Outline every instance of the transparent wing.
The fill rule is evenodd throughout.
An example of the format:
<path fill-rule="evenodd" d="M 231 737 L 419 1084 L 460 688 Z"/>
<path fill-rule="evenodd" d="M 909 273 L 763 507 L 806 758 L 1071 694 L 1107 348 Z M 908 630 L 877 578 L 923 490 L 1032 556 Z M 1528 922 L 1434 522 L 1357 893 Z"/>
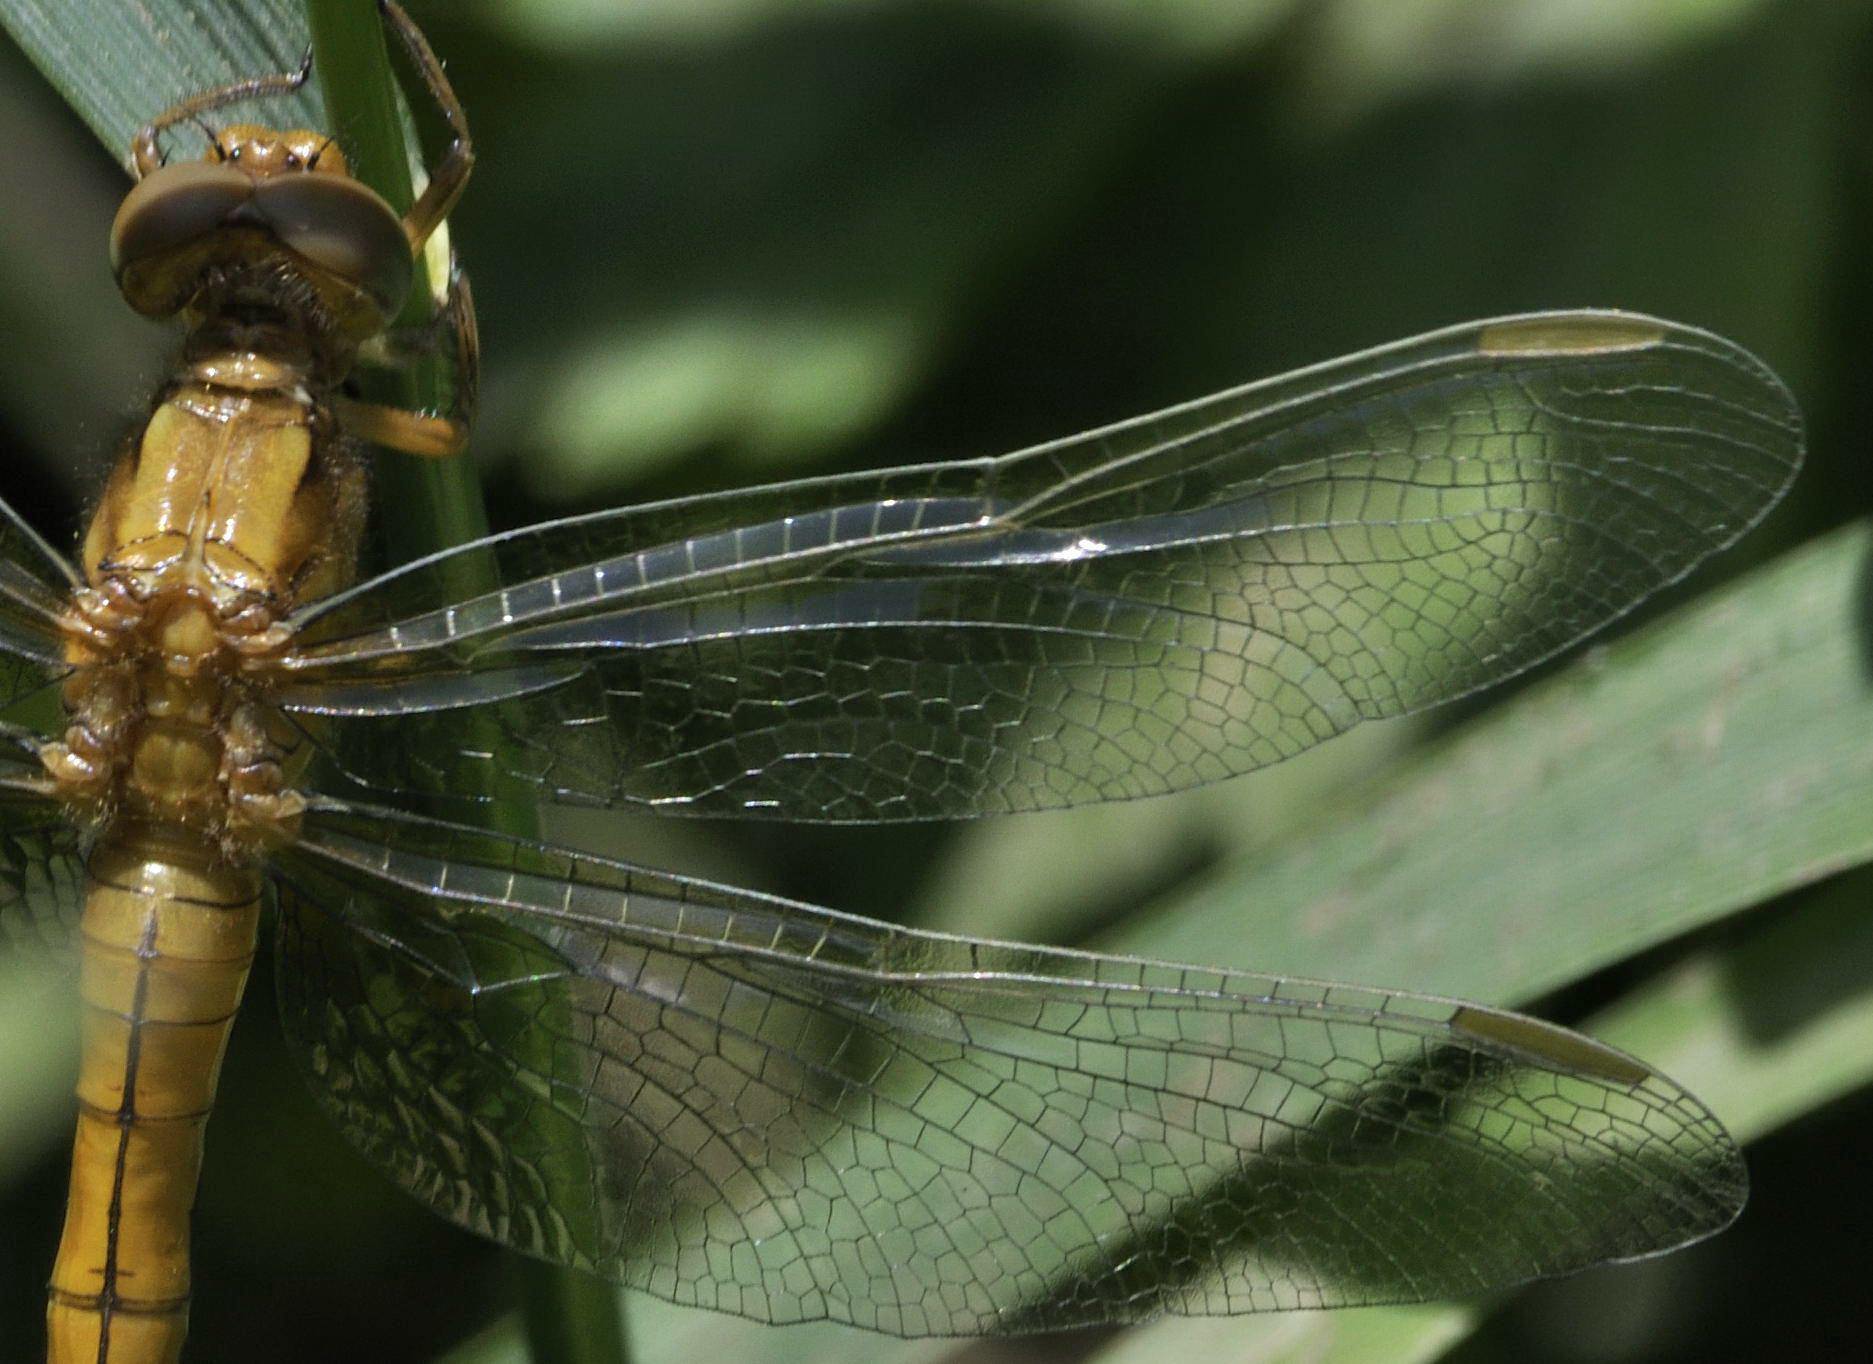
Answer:
<path fill-rule="evenodd" d="M 1705 332 L 1626 314 L 1571 312 L 1457 326 L 1009 457 L 811 481 L 606 513 L 492 538 L 389 574 L 301 614 L 280 695 L 287 709 L 330 717 L 343 770 L 375 790 L 844 821 L 965 816 L 1155 794 L 1277 762 L 1366 718 L 1399 715 L 1509 677 L 1616 617 L 1748 528 L 1785 489 L 1800 459 L 1800 421 L 1781 383 L 1746 352 Z"/>
<path fill-rule="evenodd" d="M 1450 1297 L 1668 1249 L 1723 1228 L 1742 1206 L 1746 1181 L 1736 1148 L 1697 1100 L 1632 1058 L 1536 1020 L 1449 1000 L 925 934 L 401 814 L 324 802 L 279 865 L 282 1008 L 287 1031 L 319 1098 L 358 1146 L 443 1216 L 515 1248 L 682 1301 L 778 1322 L 828 1318 L 907 1335 L 1046 1329 L 1175 1313 L 1225 1313 Z"/>
<path fill-rule="evenodd" d="M 47 795 L 35 775 L 6 750 L 19 747 L 0 742 L 0 952 L 37 954 L 51 960 L 64 960 L 75 938 L 83 891 L 83 838 L 66 811 Z"/>
<path fill-rule="evenodd" d="M 58 621 L 70 592 L 83 584 L 71 564 L 48 545 L 10 506 L 0 499 L 0 712 L 44 689 L 69 671 L 63 657 Z"/>
<path fill-rule="evenodd" d="M 38 755 L 39 733 L 62 722 L 55 685 L 70 670 L 64 659 L 59 621 L 71 592 L 83 584 L 70 562 L 50 547 L 10 506 L 0 499 L 0 710 L 7 718 L 0 721 L 0 950 L 65 956 L 75 934 L 83 887 L 82 835 L 63 808 L 50 797 Z"/>

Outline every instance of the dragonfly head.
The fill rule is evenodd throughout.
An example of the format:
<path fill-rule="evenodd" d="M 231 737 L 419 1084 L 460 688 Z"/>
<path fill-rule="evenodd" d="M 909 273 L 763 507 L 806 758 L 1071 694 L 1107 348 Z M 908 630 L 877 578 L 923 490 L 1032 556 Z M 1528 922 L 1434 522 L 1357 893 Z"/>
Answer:
<path fill-rule="evenodd" d="M 126 197 L 112 226 L 112 264 L 121 290 L 132 307 L 147 316 L 196 315 L 271 307 L 291 313 L 297 324 L 353 344 L 381 331 L 405 300 L 412 276 L 411 249 L 398 214 L 370 188 L 352 177 L 342 151 L 324 134 L 238 123 L 214 133 L 204 160 L 163 165 L 142 178 Z"/>

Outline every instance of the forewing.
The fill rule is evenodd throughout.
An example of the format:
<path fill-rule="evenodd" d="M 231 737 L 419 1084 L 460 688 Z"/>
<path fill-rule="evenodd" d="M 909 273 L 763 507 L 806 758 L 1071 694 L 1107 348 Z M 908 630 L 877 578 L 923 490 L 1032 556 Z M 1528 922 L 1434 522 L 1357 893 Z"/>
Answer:
<path fill-rule="evenodd" d="M 58 622 L 71 591 L 82 584 L 70 563 L 55 551 L 5 502 L 0 500 L 0 712 L 45 689 L 69 670 L 64 661 Z"/>
<path fill-rule="evenodd" d="M 813 481 L 611 512 L 493 538 L 382 577 L 303 615 L 278 696 L 287 709 L 332 717 L 342 768 L 370 788 L 448 798 L 510 798 L 842 821 L 963 816 L 1156 794 L 1277 762 L 1364 719 L 1403 714 L 1509 677 L 1618 616 L 1749 527 L 1785 489 L 1800 459 L 1800 422 L 1785 389 L 1750 355 L 1709 333 L 1627 314 L 1575 313 L 1505 319 L 1449 329 L 1004 458 Z"/>
<path fill-rule="evenodd" d="M 1536 1020 L 1445 1000 L 925 934 L 400 814 L 322 804 L 281 864 L 280 983 L 286 1030 L 322 1103 L 366 1153 L 437 1212 L 508 1245 L 674 1299 L 777 1322 L 828 1318 L 907 1335 L 1046 1329 L 1175 1313 L 1219 1313 L 1444 1298 L 1664 1250 L 1721 1229 L 1740 1209 L 1746 1185 L 1737 1150 L 1697 1100 L 1632 1058 Z"/>

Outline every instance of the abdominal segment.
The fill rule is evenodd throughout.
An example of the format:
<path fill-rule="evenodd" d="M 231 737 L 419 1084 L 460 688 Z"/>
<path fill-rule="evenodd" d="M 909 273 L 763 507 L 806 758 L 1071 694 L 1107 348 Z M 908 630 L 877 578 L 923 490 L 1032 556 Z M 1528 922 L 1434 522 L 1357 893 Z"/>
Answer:
<path fill-rule="evenodd" d="M 257 873 L 227 865 L 212 848 L 158 828 L 117 826 L 92 850 L 82 928 L 82 991 L 85 1008 L 78 1119 L 66 1222 L 48 1301 L 48 1364 L 168 1364 L 178 1358 L 187 1323 L 189 1219 L 201 1163 L 203 1135 L 228 1034 L 255 954 L 259 898 Z"/>

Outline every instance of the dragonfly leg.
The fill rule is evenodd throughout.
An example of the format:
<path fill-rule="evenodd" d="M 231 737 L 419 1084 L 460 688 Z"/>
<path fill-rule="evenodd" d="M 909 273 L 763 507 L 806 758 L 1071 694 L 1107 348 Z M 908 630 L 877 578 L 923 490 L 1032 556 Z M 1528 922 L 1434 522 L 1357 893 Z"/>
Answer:
<path fill-rule="evenodd" d="M 134 641 L 147 616 L 146 608 L 124 581 L 113 578 L 99 586 L 76 589 L 60 618 L 67 661 L 76 665 L 62 684 L 62 700 L 69 721 L 60 738 L 39 744 L 39 759 L 59 798 L 91 818 L 103 815 L 128 755 L 128 738 L 142 715 L 142 701 L 135 676 Z"/>
<path fill-rule="evenodd" d="M 418 324 L 394 327 L 367 341 L 360 353 L 360 361 L 397 370 L 437 353 L 445 336 L 454 338 L 453 396 L 445 415 L 470 424 L 478 406 L 480 370 L 480 346 L 475 309 L 469 279 L 458 264 L 453 264 L 450 285 L 436 312 Z"/>
<path fill-rule="evenodd" d="M 73 671 L 63 685 L 63 699 L 70 721 L 59 739 L 39 744 L 39 759 L 59 798 L 91 815 L 102 814 L 127 756 L 126 743 L 141 714 L 133 668 L 101 661 Z M 79 647 L 88 652 L 100 645 L 97 636 L 86 636 Z M 121 634 L 115 652 L 123 648 Z"/>
<path fill-rule="evenodd" d="M 313 51 L 308 47 L 297 70 L 235 81 L 191 96 L 168 109 L 140 129 L 133 140 L 133 173 L 139 181 L 163 164 L 159 141 L 162 134 L 178 123 L 198 120 L 204 114 L 237 102 L 288 95 L 303 87 L 311 76 Z M 212 143 L 214 133 L 204 128 Z"/>
<path fill-rule="evenodd" d="M 263 843 L 278 841 L 290 835 L 294 824 L 307 807 L 304 796 L 287 786 L 279 749 L 268 733 L 264 712 L 256 704 L 242 703 L 231 710 L 224 733 L 220 780 L 228 795 L 228 825 L 223 834 L 224 850 L 235 856 Z"/>
<path fill-rule="evenodd" d="M 403 453 L 426 458 L 448 458 L 462 453 L 468 443 L 469 429 L 465 422 L 392 406 L 339 398 L 334 400 L 333 406 L 347 430 L 362 440 Z"/>
<path fill-rule="evenodd" d="M 402 220 L 413 254 L 420 254 L 427 241 L 458 200 L 472 171 L 475 157 L 465 113 L 446 76 L 441 63 L 416 25 L 394 0 L 379 0 L 379 8 L 386 22 L 394 29 L 451 131 L 451 144 L 437 165 L 430 169 L 428 183 Z"/>
<path fill-rule="evenodd" d="M 446 458 L 464 450 L 478 402 L 480 349 L 474 302 L 468 276 L 457 266 L 441 310 L 426 323 L 384 334 L 372 342 L 367 357 L 373 362 L 397 367 L 434 350 L 442 331 L 453 332 L 456 350 L 451 398 L 447 409 L 440 412 L 417 411 L 338 396 L 333 404 L 339 418 L 352 433 L 375 444 L 418 456 Z"/>

